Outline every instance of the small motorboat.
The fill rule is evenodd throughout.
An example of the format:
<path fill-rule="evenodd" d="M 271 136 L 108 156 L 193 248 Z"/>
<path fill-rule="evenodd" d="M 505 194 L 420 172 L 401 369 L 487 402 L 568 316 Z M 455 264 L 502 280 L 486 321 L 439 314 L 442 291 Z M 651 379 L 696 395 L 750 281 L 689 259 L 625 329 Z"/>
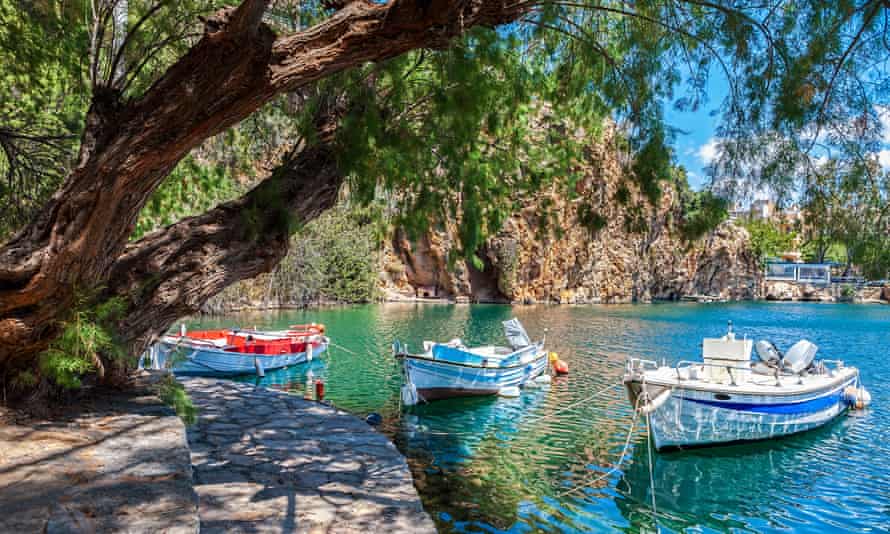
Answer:
<path fill-rule="evenodd" d="M 394 355 L 401 360 L 405 383 L 402 388 L 402 399 L 404 404 L 410 406 L 418 403 L 456 397 L 504 394 L 508 396 L 517 396 L 519 388 L 547 371 L 548 355 L 544 348 L 544 340 L 533 344 L 519 321 L 515 318 L 503 323 L 510 347 L 491 346 L 467 347 L 458 338 L 446 343 L 424 342 L 424 352 L 420 354 L 410 354 L 405 346 L 398 341 L 393 342 Z"/>
<path fill-rule="evenodd" d="M 324 325 L 293 325 L 290 330 L 276 331 L 242 330 L 210 330 L 187 332 L 182 329 L 178 335 L 166 335 L 149 351 L 152 368 L 171 367 L 174 373 L 182 375 L 227 376 L 250 374 L 264 375 L 266 371 L 303 363 L 319 356 L 327 349 L 328 340 L 324 335 Z"/>
<path fill-rule="evenodd" d="M 724 337 L 703 339 L 703 362 L 681 361 L 672 366 L 660 365 L 653 361 L 637 358 L 627 359 L 624 381 L 631 405 L 640 413 L 648 416 L 652 439 L 657 450 L 731 443 L 775 438 L 809 430 L 825 424 L 846 411 L 848 407 L 870 403 L 870 396 L 861 385 L 858 368 L 845 366 L 841 360 L 814 360 L 818 347 L 805 339 L 797 342 L 783 356 L 771 342 L 736 338 L 730 321 L 729 332 Z M 758 357 L 756 361 L 750 360 L 754 346 Z"/>

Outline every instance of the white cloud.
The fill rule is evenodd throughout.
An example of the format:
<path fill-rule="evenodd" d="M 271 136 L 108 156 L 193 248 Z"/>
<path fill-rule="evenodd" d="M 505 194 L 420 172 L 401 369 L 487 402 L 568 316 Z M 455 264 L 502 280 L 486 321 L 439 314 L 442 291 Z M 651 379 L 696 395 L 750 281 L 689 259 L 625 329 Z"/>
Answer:
<path fill-rule="evenodd" d="M 886 169 L 890 170 L 890 149 L 885 149 L 877 152 L 878 159 L 882 167 Z"/>
<path fill-rule="evenodd" d="M 717 157 L 718 149 L 718 143 L 717 139 L 712 137 L 703 145 L 699 147 L 697 154 L 700 160 L 706 165 L 711 163 Z"/>

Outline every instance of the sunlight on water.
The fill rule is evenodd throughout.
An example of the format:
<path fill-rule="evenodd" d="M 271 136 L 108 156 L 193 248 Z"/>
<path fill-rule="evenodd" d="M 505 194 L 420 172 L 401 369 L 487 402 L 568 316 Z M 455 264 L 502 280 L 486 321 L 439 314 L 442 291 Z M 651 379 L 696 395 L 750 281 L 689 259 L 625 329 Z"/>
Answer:
<path fill-rule="evenodd" d="M 372 411 L 384 415 L 383 427 L 409 459 L 426 508 L 444 531 L 491 532 L 654 530 L 644 424 L 637 425 L 629 454 L 620 470 L 603 477 L 622 452 L 632 416 L 621 387 L 614 387 L 592 402 L 582 402 L 594 393 L 620 383 L 624 359 L 630 355 L 660 360 L 698 359 L 701 337 L 722 335 L 730 318 L 739 334 L 772 339 L 783 349 L 803 336 L 819 344 L 821 358 L 841 358 L 858 367 L 874 398 L 871 409 L 802 435 L 771 442 L 654 455 L 653 470 L 659 527 L 673 531 L 722 531 L 805 532 L 890 531 L 890 418 L 885 411 L 890 395 L 877 385 L 890 377 L 886 364 L 890 351 L 890 306 L 740 303 L 720 305 L 674 304 L 626 306 L 463 306 L 395 304 L 232 316 L 204 320 L 189 327 L 237 326 L 271 328 L 312 321 L 324 322 L 335 345 L 321 362 L 270 373 L 259 383 L 303 395 L 307 369 L 326 380 L 327 397 L 337 406 L 363 416 Z M 528 388 L 518 399 L 481 398 L 441 401 L 399 414 L 399 368 L 388 347 L 397 338 L 418 350 L 423 340 L 461 338 L 470 345 L 502 341 L 501 321 L 519 316 L 533 338 L 540 338 L 547 328 L 547 346 L 570 364 L 571 374 L 556 378 L 549 390 Z M 560 408 L 582 400 L 578 408 L 560 412 Z"/>

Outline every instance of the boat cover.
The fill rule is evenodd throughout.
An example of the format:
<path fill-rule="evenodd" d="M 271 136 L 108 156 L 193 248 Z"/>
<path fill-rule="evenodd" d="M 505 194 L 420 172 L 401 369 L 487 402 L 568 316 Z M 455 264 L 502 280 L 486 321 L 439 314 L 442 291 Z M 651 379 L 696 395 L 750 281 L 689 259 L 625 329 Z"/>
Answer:
<path fill-rule="evenodd" d="M 800 340 L 786 352 L 783 361 L 783 365 L 793 373 L 799 373 L 805 370 L 812 362 L 818 350 L 818 346 L 807 340 Z"/>
<path fill-rule="evenodd" d="M 463 350 L 459 348 L 437 343 L 433 345 L 432 350 L 433 359 L 456 363 L 477 366 L 481 366 L 485 358 L 479 355 Z"/>
<path fill-rule="evenodd" d="M 526 331 L 517 318 L 513 318 L 503 323 L 505 335 L 511 347 L 515 350 L 531 345 L 531 341 Z"/>

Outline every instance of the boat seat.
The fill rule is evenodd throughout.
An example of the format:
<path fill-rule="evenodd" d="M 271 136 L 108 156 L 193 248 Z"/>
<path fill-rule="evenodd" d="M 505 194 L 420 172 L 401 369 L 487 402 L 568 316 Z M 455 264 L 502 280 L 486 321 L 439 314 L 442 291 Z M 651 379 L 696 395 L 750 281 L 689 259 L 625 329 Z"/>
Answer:
<path fill-rule="evenodd" d="M 758 375 L 775 376 L 777 369 L 779 376 L 790 376 L 794 374 L 785 369 L 774 366 L 771 366 L 761 361 L 751 361 L 751 372 Z"/>

